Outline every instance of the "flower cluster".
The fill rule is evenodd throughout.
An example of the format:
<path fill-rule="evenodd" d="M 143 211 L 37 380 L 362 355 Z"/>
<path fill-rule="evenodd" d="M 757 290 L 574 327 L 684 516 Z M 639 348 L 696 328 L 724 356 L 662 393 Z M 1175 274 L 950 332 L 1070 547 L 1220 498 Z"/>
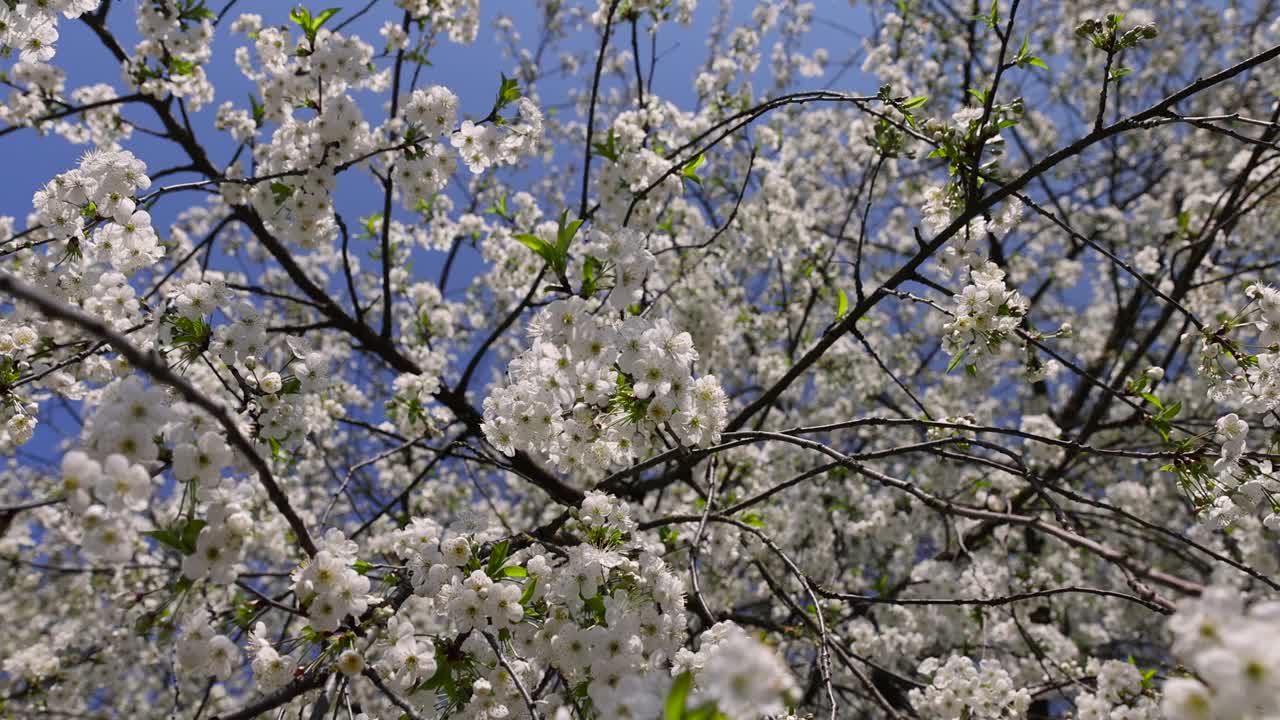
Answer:
<path fill-rule="evenodd" d="M 667 172 L 672 168 L 670 162 L 648 148 L 637 148 L 633 150 L 619 151 L 617 158 L 603 166 L 597 188 L 602 217 L 621 224 L 630 212 L 633 223 L 642 226 L 655 226 L 661 211 L 681 192 L 681 180 L 679 174 Z M 655 185 L 643 200 L 638 199 L 636 194 Z"/>
<path fill-rule="evenodd" d="M 93 151 L 83 157 L 77 169 L 59 175 L 35 194 L 33 201 L 40 223 L 56 238 L 74 240 L 77 253 L 83 256 L 80 266 L 86 268 L 98 260 L 107 263 L 126 276 L 157 261 L 165 254 L 147 211 L 138 209 L 134 197 L 136 192 L 150 187 L 145 164 L 127 151 Z M 86 243 L 86 223 L 105 220 Z"/>
<path fill-rule="evenodd" d="M 1247 417 L 1257 416 L 1258 424 L 1270 427 L 1272 410 L 1280 406 L 1280 305 L 1280 290 L 1254 283 L 1245 290 L 1249 301 L 1239 318 L 1255 313 L 1259 316 L 1254 321 L 1233 320 L 1223 325 L 1220 332 L 1205 332 L 1200 339 L 1200 361 L 1197 372 L 1209 382 L 1207 394 L 1210 399 L 1236 411 L 1222 414 L 1215 423 L 1213 437 L 1219 446 L 1218 455 L 1211 468 L 1187 463 L 1173 468 L 1180 473 L 1183 488 L 1199 509 L 1207 509 L 1207 518 L 1219 527 L 1228 527 L 1258 510 L 1269 511 L 1264 521 L 1266 527 L 1280 530 L 1280 480 L 1275 477 L 1271 461 L 1267 457 L 1250 456 L 1248 449 L 1251 424 Z M 1248 345 L 1229 336 L 1228 331 L 1236 328 L 1252 328 L 1257 332 L 1256 345 L 1262 350 L 1252 355 L 1246 349 Z"/>
<path fill-rule="evenodd" d="M 147 464 L 157 461 L 160 448 L 156 440 L 160 432 L 174 416 L 170 395 L 161 387 L 145 385 L 138 376 L 131 376 L 110 384 L 102 392 L 102 400 L 93 416 L 87 420 L 83 435 L 83 448 L 102 457 L 117 452 L 134 462 Z"/>
<path fill-rule="evenodd" d="M 504 676 L 497 652 L 501 652 L 522 683 L 534 682 L 552 668 L 568 685 L 563 692 L 599 717 L 649 717 L 659 713 L 673 674 L 694 671 L 697 702 L 712 701 L 731 717 L 754 718 L 780 712 L 795 689 L 789 670 L 773 652 L 751 639 L 733 623 L 722 623 L 704 634 L 701 649 L 695 654 L 681 647 L 685 631 L 684 584 L 638 536 L 627 505 L 616 497 L 590 491 L 566 528 L 582 534 L 588 542 L 552 552 L 538 544 L 514 552 L 498 532 L 464 518 L 451 530 L 419 517 L 397 534 L 398 553 L 408 558 L 416 596 L 427 601 L 423 624 L 438 628 L 437 647 L 457 637 L 446 667 L 430 659 L 430 644 L 414 637 L 414 629 L 425 625 L 398 620 L 389 623 L 377 667 L 397 678 L 402 689 L 435 671 L 448 672 L 452 683 L 467 690 L 447 693 L 449 705 L 459 705 L 460 717 L 522 717 L 526 706 L 509 674 Z M 415 692 L 408 697 L 419 706 L 435 704 L 434 693 Z M 558 694 L 545 698 L 554 707 L 565 701 Z"/>
<path fill-rule="evenodd" d="M 716 624 L 702 634 L 698 652 L 682 648 L 675 656 L 675 669 L 693 672 L 696 700 L 715 702 L 718 711 L 729 717 L 744 718 L 779 715 L 784 712 L 786 703 L 794 700 L 797 689 L 791 671 L 771 649 L 751 639 L 741 627 L 731 621 L 724 621 Z"/>
<path fill-rule="evenodd" d="M 1274 717 L 1280 710 L 1280 652 L 1272 640 L 1280 630 L 1280 605 L 1275 602 L 1258 603 L 1245 610 L 1242 594 L 1236 588 L 1214 585 L 1197 598 L 1184 601 L 1168 624 L 1174 636 L 1173 650 L 1196 677 L 1171 677 L 1164 685 L 1163 711 L 1169 720 L 1210 720 L 1227 717 L 1242 720 L 1257 720 Z"/>
<path fill-rule="evenodd" d="M 62 15 L 68 19 L 74 19 L 97 8 L 101 0 L 46 0 L 39 2 L 0 3 L 0 47 L 20 52 L 21 61 L 30 63 L 47 62 L 55 56 L 54 44 L 58 38 L 58 14 Z"/>
<path fill-rule="evenodd" d="M 1080 720 L 1156 720 L 1160 717 L 1159 704 L 1148 691 L 1152 673 L 1144 674 L 1135 663 L 1112 660 L 1101 661 L 1091 657 L 1086 664 L 1086 671 L 1096 678 L 1096 691 L 1083 693 L 1074 699 Z"/>
<path fill-rule="evenodd" d="M 527 98 L 520 98 L 517 102 L 517 118 L 500 126 L 489 123 L 479 124 L 469 120 L 463 121 L 459 130 L 453 133 L 450 139 L 451 145 L 456 148 L 472 173 L 480 174 L 492 165 L 514 164 L 521 158 L 535 152 L 543 131 L 543 121 L 542 114 L 537 105 Z"/>
<path fill-rule="evenodd" d="M 214 583 L 228 585 L 234 582 L 241 568 L 238 564 L 245 550 L 245 540 L 251 534 L 253 524 L 250 516 L 237 502 L 212 502 L 206 513 L 206 523 L 200 530 L 193 553 L 184 556 L 182 565 L 184 577 L 191 580 L 198 580 L 208 577 Z"/>
<path fill-rule="evenodd" d="M 171 95 L 183 99 L 194 112 L 213 100 L 214 90 L 203 66 L 212 55 L 211 43 L 214 33 L 213 17 L 199 17 L 185 10 L 180 0 L 155 0 L 138 6 L 137 27 L 142 39 L 137 45 L 127 78 L 134 88 L 157 99 Z"/>
<path fill-rule="evenodd" d="M 370 579 L 353 569 L 358 546 L 337 529 L 330 529 L 319 544 L 319 551 L 293 573 L 293 590 L 308 609 L 308 616 L 311 627 L 320 632 L 331 632 L 337 629 L 346 616 L 361 616 L 369 606 Z"/>
<path fill-rule="evenodd" d="M 601 264 L 600 273 L 611 273 L 613 284 L 607 296 L 607 302 L 610 307 L 621 311 L 641 299 L 644 280 L 656 269 L 656 259 L 645 245 L 644 235 L 626 227 L 609 234 L 595 227 L 583 249 L 585 255 Z"/>
<path fill-rule="evenodd" d="M 595 475 L 645 454 L 669 432 L 683 445 L 707 447 L 717 442 L 727 416 L 727 399 L 714 375 L 694 377 L 691 370 L 698 356 L 688 332 L 679 332 L 664 319 L 652 320 L 634 315 L 614 322 L 590 314 L 587 302 L 577 297 L 553 302 L 530 323 L 533 346 L 510 362 L 509 383 L 491 393 L 484 402 L 484 433 L 493 445 L 509 455 L 518 450 L 531 452 L 565 472 L 577 471 Z"/>
<path fill-rule="evenodd" d="M 266 627 L 264 623 L 258 621 L 249 635 L 249 648 L 253 654 L 251 666 L 255 680 L 259 689 L 269 693 L 282 687 L 293 679 L 296 662 L 291 655 L 279 653 L 267 637 Z"/>
<path fill-rule="evenodd" d="M 1028 301 L 1015 289 L 1009 289 L 1004 282 L 1005 274 L 995 263 L 988 262 L 971 270 L 971 281 L 954 299 L 954 318 L 943 327 L 947 333 L 942 340 L 944 348 L 955 364 L 962 359 L 975 369 L 1000 360 L 1007 356 L 1010 344 L 1005 342 L 1017 329 L 1028 309 Z"/>
<path fill-rule="evenodd" d="M 134 527 L 137 519 L 136 511 L 143 509 L 150 498 L 153 484 L 150 475 L 142 465 L 132 463 L 122 454 L 110 454 L 101 464 L 81 451 L 71 451 L 64 456 L 62 463 L 62 482 L 69 508 L 80 517 L 83 534 L 81 548 L 86 556 L 110 562 L 122 562 L 132 556 L 136 535 Z"/>
<path fill-rule="evenodd" d="M 230 677 L 240 658 L 239 651 L 233 642 L 225 635 L 217 634 L 211 624 L 207 611 L 197 610 L 189 615 L 183 623 L 182 634 L 177 643 L 176 655 L 179 667 L 185 673 L 191 676 L 211 676 L 224 680 Z"/>
<path fill-rule="evenodd" d="M 944 719 L 972 718 L 976 720 L 999 720 L 1003 718 L 1024 716 L 1031 703 L 1031 694 L 1027 689 L 1017 687 L 1009 673 L 998 660 L 985 660 L 978 666 L 971 658 L 954 654 L 942 664 L 936 657 L 925 660 L 918 669 L 921 674 L 931 678 L 930 684 L 922 690 L 912 690 L 910 695 L 913 708 L 927 716 Z"/>
<path fill-rule="evenodd" d="M 406 689 L 411 687 L 421 680 L 431 677 L 435 672 L 437 666 L 434 647 L 430 640 L 419 638 L 412 622 L 403 617 L 396 617 L 388 622 L 385 642 L 387 646 L 382 653 L 378 667 L 397 688 Z"/>

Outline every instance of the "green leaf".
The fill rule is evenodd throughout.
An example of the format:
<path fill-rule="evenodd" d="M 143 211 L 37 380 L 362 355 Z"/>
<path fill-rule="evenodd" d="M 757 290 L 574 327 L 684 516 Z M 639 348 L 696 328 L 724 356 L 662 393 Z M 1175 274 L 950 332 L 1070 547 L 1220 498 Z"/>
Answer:
<path fill-rule="evenodd" d="M 659 530 L 659 537 L 662 542 L 667 545 L 673 545 L 677 542 L 679 535 L 678 531 L 670 527 L 661 527 Z"/>
<path fill-rule="evenodd" d="M 261 127 L 265 119 L 265 106 L 257 100 L 255 96 L 251 94 L 248 96 L 252 111 L 252 115 L 255 123 L 255 127 Z"/>
<path fill-rule="evenodd" d="M 168 62 L 168 68 L 171 75 L 185 76 L 192 75 L 196 66 L 194 62 L 180 59 L 175 57 L 171 57 Z"/>
<path fill-rule="evenodd" d="M 1111 80 L 1117 80 L 1131 73 L 1133 71 L 1129 68 L 1122 68 L 1113 69 L 1110 73 L 1109 78 Z"/>
<path fill-rule="evenodd" d="M 948 374 L 960 364 L 967 352 L 967 347 L 952 358 L 947 367 L 945 372 Z"/>
<path fill-rule="evenodd" d="M 911 99 L 902 104 L 901 108 L 904 110 L 909 110 L 924 105 L 930 97 L 926 95 L 922 95 Z"/>
<path fill-rule="evenodd" d="M 270 185 L 270 189 L 273 195 L 276 205 L 282 205 L 286 200 L 292 196 L 295 190 L 291 185 L 278 181 L 273 181 Z"/>
<path fill-rule="evenodd" d="M 289 19 L 300 27 L 305 33 L 309 28 L 311 21 L 311 14 L 309 10 L 300 5 L 292 9 L 289 15 Z"/>
<path fill-rule="evenodd" d="M 842 319 L 848 312 L 848 300 L 846 292 L 842 289 L 837 289 L 837 300 L 836 319 Z"/>
<path fill-rule="evenodd" d="M 603 624 L 606 614 L 606 608 L 604 604 L 603 599 L 599 594 L 591 598 L 584 601 L 585 606 L 592 611 L 598 621 Z"/>
<path fill-rule="evenodd" d="M 592 148 L 595 153 L 616 163 L 620 156 L 616 145 L 617 139 L 616 132 L 611 127 L 605 143 L 593 143 Z"/>
<path fill-rule="evenodd" d="M 522 233 L 512 236 L 517 240 L 532 250 L 541 257 L 549 264 L 554 265 L 556 262 L 557 256 L 555 248 L 543 239 L 535 235 L 527 233 Z"/>
<path fill-rule="evenodd" d="M 271 450 L 271 456 L 273 460 L 280 460 L 282 455 L 282 446 L 278 438 L 268 437 L 267 441 Z"/>
<path fill-rule="evenodd" d="M 352 569 L 361 575 L 365 575 L 373 569 L 373 565 L 363 560 L 358 560 L 353 564 Z"/>
<path fill-rule="evenodd" d="M 486 569 L 486 574 L 491 577 L 496 576 L 501 569 L 507 557 L 509 548 L 509 543 L 506 539 L 494 546 L 489 558 Z"/>
<path fill-rule="evenodd" d="M 192 518 L 186 522 L 181 531 L 181 541 L 184 554 L 190 554 L 195 552 L 197 544 L 198 537 L 201 531 L 207 524 L 205 520 Z"/>
<path fill-rule="evenodd" d="M 181 551 L 181 538 L 177 531 L 169 529 L 160 529 L 158 530 L 146 531 L 142 533 L 143 536 L 152 538 L 161 544 L 174 549 Z"/>
<path fill-rule="evenodd" d="M 446 648 L 441 644 L 437 644 L 436 653 L 437 671 L 421 687 L 436 691 L 448 698 L 451 703 L 464 701 L 464 697 L 461 689 L 453 676 L 454 663 L 449 657 Z"/>
<path fill-rule="evenodd" d="M 523 606 L 527 606 L 532 599 L 536 590 L 539 578 L 534 577 L 526 583 L 524 590 L 518 603 Z"/>
<path fill-rule="evenodd" d="M 686 671 L 677 676 L 665 702 L 664 720 L 684 720 L 686 704 L 693 684 L 692 674 Z"/>
<path fill-rule="evenodd" d="M 340 12 L 341 8 L 328 8 L 315 17 L 314 18 L 312 26 L 314 30 L 318 30 L 323 24 L 339 12 Z"/>
<path fill-rule="evenodd" d="M 501 575 L 505 577 L 528 577 L 528 571 L 523 567 L 516 565 L 501 568 Z"/>
<path fill-rule="evenodd" d="M 309 42 L 313 44 L 318 31 L 323 24 L 339 12 L 341 8 L 328 8 L 314 17 L 307 8 L 298 5 L 290 12 L 289 19 L 300 27 Z"/>
<path fill-rule="evenodd" d="M 683 177 L 694 182 L 700 186 L 702 185 L 702 178 L 695 172 L 705 161 L 705 153 L 700 153 L 683 166 L 681 173 Z"/>
<path fill-rule="evenodd" d="M 604 265 L 598 259 L 593 256 L 587 255 L 584 261 L 583 268 L 583 283 L 581 295 L 584 297 L 591 297 L 598 290 L 600 275 Z"/>
<path fill-rule="evenodd" d="M 502 218 L 510 220 L 511 218 L 507 204 L 507 198 L 505 193 L 499 195 L 494 205 L 486 210 L 485 212 L 489 214 L 495 214 Z"/>
<path fill-rule="evenodd" d="M 674 213 L 668 213 L 666 219 L 656 225 L 658 228 L 668 235 L 675 235 L 674 222 Z"/>
<path fill-rule="evenodd" d="M 559 219 L 557 234 L 556 250 L 561 257 L 567 256 L 569 246 L 581 225 L 583 224 L 583 220 L 579 219 L 566 223 L 568 212 L 566 208 L 562 213 Z"/>
<path fill-rule="evenodd" d="M 1024 63 L 1036 67 L 1046 70 L 1049 69 L 1048 65 L 1041 59 L 1035 56 L 1030 56 L 1024 60 Z"/>
<path fill-rule="evenodd" d="M 185 22 L 190 21 L 199 21 L 205 19 L 216 19 L 216 14 L 205 6 L 205 0 L 184 0 L 178 6 L 179 15 L 178 18 L 181 25 L 185 26 Z"/>
<path fill-rule="evenodd" d="M 509 78 L 504 74 L 500 74 L 500 84 L 494 104 L 489 114 L 490 119 L 496 119 L 499 112 L 506 106 L 522 97 L 522 93 L 517 80 L 513 78 Z"/>
<path fill-rule="evenodd" d="M 194 553 L 200 532 L 207 524 L 205 520 L 193 518 L 170 528 L 148 531 L 141 534 L 155 540 L 161 544 L 176 550 L 185 555 Z"/>

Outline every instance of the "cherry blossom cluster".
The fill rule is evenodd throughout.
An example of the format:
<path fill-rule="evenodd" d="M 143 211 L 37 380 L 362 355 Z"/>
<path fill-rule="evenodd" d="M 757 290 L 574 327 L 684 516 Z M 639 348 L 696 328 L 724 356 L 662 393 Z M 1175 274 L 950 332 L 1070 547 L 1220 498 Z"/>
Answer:
<path fill-rule="evenodd" d="M 396 6 L 408 12 L 412 17 L 430 17 L 440 29 L 446 31 L 450 40 L 456 43 L 467 44 L 475 42 L 480 26 L 480 0 L 396 0 Z"/>
<path fill-rule="evenodd" d="M 634 229 L 622 228 L 609 234 L 595 227 L 583 249 L 585 256 L 593 258 L 601 264 L 600 272 L 610 274 L 612 278 L 612 286 L 607 295 L 607 304 L 620 312 L 641 299 L 644 282 L 657 267 L 656 259 L 646 246 L 644 236 Z"/>
<path fill-rule="evenodd" d="M 239 564 L 246 549 L 246 542 L 252 533 L 253 523 L 251 516 L 231 497 L 216 497 L 207 509 L 205 523 L 201 528 L 193 551 L 182 558 L 183 577 L 193 581 L 208 578 L 214 583 L 228 585 L 234 582 L 241 568 Z"/>
<path fill-rule="evenodd" d="M 330 529 L 321 540 L 319 552 L 293 574 L 293 590 L 307 609 L 310 626 L 321 633 L 335 631 L 348 615 L 361 616 L 369 606 L 370 580 L 354 569 L 358 546 L 347 539 L 340 530 Z"/>
<path fill-rule="evenodd" d="M 618 151 L 617 157 L 603 166 L 597 188 L 602 218 L 621 224 L 630 214 L 638 226 L 648 227 L 656 225 L 663 208 L 680 195 L 682 182 L 678 173 L 670 173 L 672 163 L 648 148 L 637 147 Z M 638 194 L 647 190 L 647 194 L 642 197 Z"/>
<path fill-rule="evenodd" d="M 1208 720 L 1225 717 L 1254 720 L 1273 717 L 1280 712 L 1280 652 L 1270 640 L 1280 628 L 1280 605 L 1273 601 L 1256 603 L 1246 609 L 1243 597 L 1237 588 L 1219 585 L 1208 588 L 1201 597 L 1184 601 L 1168 623 L 1174 637 L 1173 650 L 1185 664 L 1190 674 L 1168 678 L 1164 686 L 1163 711 L 1169 720 Z"/>
<path fill-rule="evenodd" d="M 967 718 L 990 720 L 1024 716 L 1031 703 L 1031 695 L 1027 690 L 1018 686 L 999 660 L 991 659 L 976 663 L 968 656 L 954 655 L 942 662 L 937 658 L 928 658 L 917 668 L 921 674 L 931 678 L 929 685 L 922 690 L 911 691 L 914 706 L 926 711 L 932 717 L 952 719 Z"/>
<path fill-rule="evenodd" d="M 194 112 L 214 99 L 214 88 L 203 68 L 212 55 L 212 40 L 214 33 L 212 12 L 191 13 L 192 3 L 177 0 L 160 0 L 138 4 L 137 28 L 143 39 L 136 46 L 127 77 L 133 88 L 158 99 L 171 95 L 184 100 Z"/>
<path fill-rule="evenodd" d="M 719 711 L 730 717 L 780 716 L 785 712 L 787 704 L 794 701 L 797 688 L 792 674 L 774 651 L 750 638 L 742 628 L 732 621 L 722 621 L 707 629 L 700 637 L 700 645 L 696 652 L 681 647 L 674 660 L 676 670 L 691 673 L 695 683 L 695 704 L 699 701 L 713 702 Z"/>
<path fill-rule="evenodd" d="M 22 2 L 0 4 L 0 47 L 9 51 L 18 51 L 22 61 L 27 63 L 48 62 L 56 53 L 55 44 L 59 36 L 58 29 L 59 15 L 71 20 L 97 9 L 101 0 L 47 0 L 39 1 L 29 0 Z"/>
<path fill-rule="evenodd" d="M 146 173 L 146 164 L 127 151 L 91 151 L 82 158 L 77 169 L 57 176 L 34 195 L 33 202 L 40 223 L 55 238 L 69 240 L 80 261 L 67 270 L 70 275 L 87 272 L 95 263 L 101 262 L 126 275 L 157 262 L 164 253 L 147 211 L 138 209 L 135 194 L 151 186 Z M 82 278 L 65 282 L 87 283 L 89 278 Z M 92 234 L 87 237 L 85 230 L 96 224 Z"/>
<path fill-rule="evenodd" d="M 590 314 L 588 301 L 576 297 L 552 303 L 529 324 L 533 345 L 509 364 L 509 383 L 491 393 L 484 403 L 486 437 L 500 450 L 510 455 L 519 450 L 531 452 L 561 470 L 598 474 L 642 456 L 671 437 L 682 445 L 706 447 L 716 443 L 727 418 L 726 397 L 714 375 L 693 376 L 693 366 L 698 357 L 689 333 L 676 331 L 667 320 L 634 316 L 612 321 Z"/>
<path fill-rule="evenodd" d="M 1280 292 L 1266 285 L 1252 284 L 1245 291 L 1248 302 L 1243 310 L 1222 326 L 1221 333 L 1206 333 L 1200 337 L 1199 374 L 1210 382 L 1206 393 L 1214 403 L 1236 411 L 1221 415 L 1214 425 L 1213 439 L 1218 445 L 1218 456 L 1210 467 L 1191 466 L 1180 473 L 1183 489 L 1199 507 L 1207 510 L 1204 517 L 1220 527 L 1228 527 L 1258 511 L 1266 511 L 1265 527 L 1280 530 L 1280 481 L 1276 478 L 1269 457 L 1249 457 L 1251 418 L 1259 425 L 1269 427 L 1272 423 L 1271 413 L 1280 403 L 1280 332 Z M 1232 338 L 1231 333 L 1238 329 L 1253 329 L 1252 338 Z M 1261 351 L 1251 354 L 1245 342 L 1255 343 Z"/>
<path fill-rule="evenodd" d="M 272 692 L 284 686 L 294 678 L 296 662 L 290 653 L 280 654 L 269 638 L 265 623 L 257 622 L 248 637 L 248 649 L 252 654 L 251 667 L 256 685 L 264 692 Z"/>
<path fill-rule="evenodd" d="M 480 124 L 467 120 L 450 136 L 450 143 L 459 152 L 472 174 L 480 174 L 493 165 L 514 164 L 523 157 L 534 153 L 543 131 L 543 120 L 542 113 L 534 102 L 527 98 L 521 98 L 516 101 L 517 116 L 513 122 L 504 123 L 500 126 L 488 123 Z"/>
<path fill-rule="evenodd" d="M 241 651 L 229 637 L 217 633 L 207 610 L 194 610 L 183 622 L 181 635 L 177 640 L 175 653 L 178 665 L 181 670 L 194 676 L 212 676 L 219 679 L 228 679 L 239 663 Z"/>
<path fill-rule="evenodd" d="M 586 543 L 556 551 L 536 544 L 513 551 L 499 528 L 482 527 L 467 517 L 448 529 L 421 517 L 396 534 L 397 553 L 407 558 L 415 594 L 374 645 L 372 665 L 387 676 L 414 706 L 429 708 L 442 701 L 464 718 L 526 716 L 527 708 L 518 686 L 534 684 L 549 668 L 564 678 L 575 700 L 555 695 L 538 704 L 550 709 L 572 702 L 594 717 L 648 717 L 660 712 L 674 674 L 692 672 L 697 702 L 715 702 L 722 711 L 743 718 L 780 713 L 796 688 L 788 670 L 772 651 L 753 640 L 732 623 L 723 623 L 704 634 L 701 648 L 694 654 L 681 647 L 685 631 L 684 584 L 638 534 L 626 504 L 604 493 L 589 492 L 568 526 L 588 539 Z M 301 570 L 297 578 L 314 577 L 319 559 L 332 557 L 327 548 Z M 449 675 L 448 683 L 427 689 L 422 681 L 443 671 Z M 432 649 L 450 646 L 445 667 Z M 349 649 L 336 662 L 366 662 L 348 657 Z M 259 649 L 261 656 L 273 661 L 279 656 Z"/>
<path fill-rule="evenodd" d="M 994 263 L 988 262 L 980 267 L 973 268 L 970 273 L 970 282 L 954 299 L 953 319 L 944 326 L 943 347 L 955 363 L 963 362 L 976 368 L 983 368 L 1007 358 L 1018 343 L 1008 342 L 1018 328 L 1027 312 L 1029 302 L 1017 290 L 1008 288 L 1005 282 L 1005 272 Z"/>
<path fill-rule="evenodd" d="M 143 465 L 134 463 L 122 454 L 110 454 L 100 463 L 79 451 L 73 451 L 64 456 L 62 463 L 62 484 L 68 498 L 68 507 L 80 517 L 82 534 L 81 547 L 86 556 L 109 562 L 123 562 L 131 557 L 138 537 L 138 527 L 142 521 L 139 512 L 147 506 L 154 488 L 151 475 Z"/>

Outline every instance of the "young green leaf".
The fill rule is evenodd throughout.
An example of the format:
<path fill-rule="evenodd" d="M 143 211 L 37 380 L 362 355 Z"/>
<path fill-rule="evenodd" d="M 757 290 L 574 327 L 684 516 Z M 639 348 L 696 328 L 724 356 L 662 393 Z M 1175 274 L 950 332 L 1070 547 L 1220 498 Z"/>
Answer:
<path fill-rule="evenodd" d="M 538 577 L 534 577 L 526 583 L 524 590 L 519 600 L 519 604 L 523 606 L 527 606 L 535 594 L 538 583 Z"/>
<path fill-rule="evenodd" d="M 535 235 L 527 233 L 514 234 L 514 238 L 532 250 L 541 257 L 549 264 L 554 266 L 557 261 L 557 254 L 554 247 L 541 238 Z"/>
<path fill-rule="evenodd" d="M 569 247 L 578 230 L 584 222 L 581 218 L 567 223 L 568 211 L 567 209 L 560 215 L 557 232 L 557 240 L 555 248 L 558 253 L 562 256 L 567 256 Z"/>
<path fill-rule="evenodd" d="M 683 177 L 701 186 L 703 181 L 696 171 L 705 161 L 705 153 L 699 153 L 697 156 L 684 165 L 681 171 Z"/>
<path fill-rule="evenodd" d="M 581 293 L 582 297 L 587 298 L 591 297 L 599 288 L 600 277 L 603 267 L 602 263 L 595 257 L 589 255 L 584 259 L 582 272 L 583 278 L 583 283 Z"/>
<path fill-rule="evenodd" d="M 270 186 L 271 191 L 276 205 L 282 205 L 294 192 L 294 188 L 288 184 L 278 181 L 273 181 Z"/>
<path fill-rule="evenodd" d="M 486 574 L 492 577 L 496 575 L 501 568 L 507 557 L 509 546 L 509 541 L 503 540 L 496 545 L 492 551 L 489 558 L 486 569 Z"/>
<path fill-rule="evenodd" d="M 664 720 L 684 720 L 686 704 L 693 684 L 692 674 L 687 671 L 677 676 L 667 697 L 664 710 Z"/>
<path fill-rule="evenodd" d="M 603 143 L 593 143 L 592 147 L 594 152 L 598 155 L 606 158 L 615 163 L 620 157 L 617 149 L 617 137 L 613 128 L 610 128 L 606 141 Z"/>
<path fill-rule="evenodd" d="M 500 74 L 500 85 L 492 108 L 489 114 L 490 119 L 498 120 L 498 113 L 509 104 L 519 99 L 522 95 L 518 81 L 514 78 L 509 78 L 504 74 Z"/>

